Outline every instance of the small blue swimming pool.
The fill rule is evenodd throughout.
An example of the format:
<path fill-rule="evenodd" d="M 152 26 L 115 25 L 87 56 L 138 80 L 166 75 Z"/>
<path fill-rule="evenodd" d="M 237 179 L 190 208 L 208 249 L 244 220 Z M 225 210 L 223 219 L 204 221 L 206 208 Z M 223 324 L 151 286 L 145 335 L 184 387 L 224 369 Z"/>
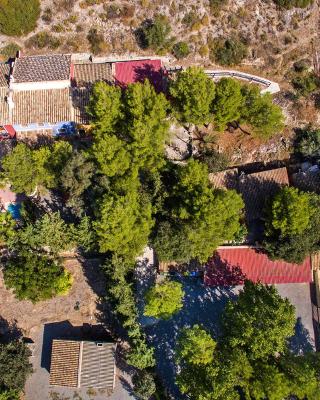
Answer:
<path fill-rule="evenodd" d="M 21 217 L 21 204 L 16 204 L 10 203 L 8 207 L 8 211 L 14 219 L 20 219 Z"/>

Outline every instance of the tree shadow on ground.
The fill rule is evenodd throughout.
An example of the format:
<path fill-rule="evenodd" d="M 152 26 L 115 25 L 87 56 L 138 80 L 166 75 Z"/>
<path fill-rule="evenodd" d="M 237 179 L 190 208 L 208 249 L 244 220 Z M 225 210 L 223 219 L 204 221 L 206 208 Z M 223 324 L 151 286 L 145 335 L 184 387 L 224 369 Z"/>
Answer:
<path fill-rule="evenodd" d="M 206 272 L 204 280 L 205 284 L 212 286 L 235 286 L 243 284 L 246 278 L 246 276 L 242 271 L 240 266 L 235 266 L 221 259 L 220 255 L 217 252 L 214 256 L 209 259 L 206 265 Z"/>
<path fill-rule="evenodd" d="M 203 285 L 200 281 L 194 282 L 184 279 L 182 281 L 185 293 L 183 309 L 177 314 L 167 321 L 159 320 L 156 324 L 145 327 L 149 342 L 154 346 L 158 372 L 170 393 L 175 399 L 182 398 L 175 383 L 175 377 L 177 371 L 174 358 L 176 342 L 182 328 L 192 326 L 197 323 L 202 326 L 216 338 L 220 333 L 220 318 L 223 311 L 228 300 L 236 298 L 238 290 L 232 287 L 214 287 L 210 288 Z"/>
<path fill-rule="evenodd" d="M 17 325 L 17 324 L 15 320 L 11 322 L 7 321 L 7 320 L 0 316 L 0 343 L 6 343 L 10 342 L 14 340 L 17 340 L 22 338 L 23 334 L 21 330 Z"/>
<path fill-rule="evenodd" d="M 308 330 L 305 328 L 302 322 L 301 317 L 298 317 L 295 326 L 295 333 L 293 337 L 289 339 L 289 347 L 294 354 L 299 355 L 305 354 L 305 353 L 314 351 L 313 341 Z"/>

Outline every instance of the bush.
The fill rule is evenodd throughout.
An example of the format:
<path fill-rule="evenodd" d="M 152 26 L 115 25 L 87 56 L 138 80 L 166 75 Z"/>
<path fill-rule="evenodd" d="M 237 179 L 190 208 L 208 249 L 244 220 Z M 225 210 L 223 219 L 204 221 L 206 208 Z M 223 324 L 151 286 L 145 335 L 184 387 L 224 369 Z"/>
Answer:
<path fill-rule="evenodd" d="M 220 10 L 227 2 L 227 0 L 209 0 L 210 9 L 213 14 L 216 15 Z"/>
<path fill-rule="evenodd" d="M 311 157 L 320 158 L 320 130 L 305 129 L 298 131 L 295 146 L 295 151 L 300 154 L 304 157 Z"/>
<path fill-rule="evenodd" d="M 212 56 L 216 62 L 222 65 L 235 65 L 240 64 L 247 54 L 247 48 L 245 44 L 241 41 L 235 38 L 228 39 L 220 39 L 215 41 L 212 50 Z"/>
<path fill-rule="evenodd" d="M 171 31 L 171 28 L 167 20 L 164 16 L 157 16 L 154 21 L 147 20 L 142 24 L 141 28 L 137 30 L 136 34 L 140 47 L 145 48 L 150 48 L 156 51 L 164 48 L 168 45 L 168 41 L 169 41 L 168 37 Z"/>
<path fill-rule="evenodd" d="M 303 96 L 307 96 L 311 94 L 317 90 L 320 86 L 320 80 L 315 74 L 311 72 L 312 73 L 306 73 L 302 75 L 297 76 L 293 78 L 291 82 L 294 88 L 296 89 L 297 93 Z"/>
<path fill-rule="evenodd" d="M 31 48 L 37 48 L 41 49 L 45 48 L 56 49 L 61 45 L 60 39 L 50 34 L 50 33 L 46 31 L 42 31 L 30 37 L 25 43 L 26 47 Z"/>
<path fill-rule="evenodd" d="M 53 17 L 53 13 L 51 8 L 47 7 L 43 12 L 42 17 L 41 15 L 42 20 L 46 22 L 47 23 L 53 22 L 52 21 Z"/>
<path fill-rule="evenodd" d="M 106 46 L 106 45 L 103 34 L 99 33 L 96 28 L 91 28 L 88 33 L 87 38 L 88 42 L 89 40 L 91 50 L 93 54 L 98 55 L 96 54 L 102 53 Z"/>
<path fill-rule="evenodd" d="M 207 165 L 209 173 L 212 173 L 222 171 L 228 168 L 229 160 L 227 156 L 223 153 L 218 152 L 212 149 L 207 149 L 199 156 L 199 160 Z"/>
<path fill-rule="evenodd" d="M 34 30 L 38 19 L 40 14 L 40 5 L 39 0 L 9 0 L 0 0 L 0 31 L 4 34 L 11 36 L 21 36 L 26 34 Z"/>
<path fill-rule="evenodd" d="M 181 59 L 186 57 L 189 55 L 190 51 L 189 45 L 185 42 L 182 41 L 177 43 L 173 46 L 173 53 L 177 59 Z"/>
<path fill-rule="evenodd" d="M 155 393 L 156 389 L 156 385 L 152 374 L 147 372 L 148 371 L 142 371 L 138 373 L 137 373 L 133 376 L 132 381 L 134 388 L 134 393 L 137 397 L 138 399 L 145 400 L 149 400 L 151 396 Z"/>
<path fill-rule="evenodd" d="M 12 400 L 16 398 L 16 394 L 24 389 L 25 382 L 28 376 L 32 371 L 32 367 L 28 360 L 31 355 L 31 351 L 27 348 L 26 344 L 18 340 L 17 340 L 4 344 L 0 343 L 0 399 Z M 3 394 L 2 391 L 7 392 Z M 1 397 L 2 393 L 3 397 Z"/>
<path fill-rule="evenodd" d="M 153 317 L 157 318 L 161 318 L 166 320 L 169 319 L 183 307 L 183 302 L 184 292 L 182 288 L 182 284 L 178 282 L 169 281 L 165 281 L 159 284 L 157 284 L 148 290 L 145 296 L 146 303 L 144 313 L 144 315 Z"/>
<path fill-rule="evenodd" d="M 6 59 L 13 58 L 15 57 L 17 53 L 20 49 L 19 45 L 14 42 L 10 42 L 0 50 L 1 55 Z"/>
<path fill-rule="evenodd" d="M 29 252 L 24 252 L 15 259 L 9 260 L 5 266 L 4 275 L 5 283 L 8 288 L 14 289 L 16 297 L 20 300 L 30 300 L 34 303 L 40 301 L 49 299 L 57 295 L 61 295 L 66 294 L 72 285 L 72 276 L 56 261 L 49 257 Z"/>
<path fill-rule="evenodd" d="M 313 0 L 273 0 L 279 7 L 287 9 L 290 9 L 295 7 L 300 8 L 304 8 L 308 6 L 313 3 Z"/>

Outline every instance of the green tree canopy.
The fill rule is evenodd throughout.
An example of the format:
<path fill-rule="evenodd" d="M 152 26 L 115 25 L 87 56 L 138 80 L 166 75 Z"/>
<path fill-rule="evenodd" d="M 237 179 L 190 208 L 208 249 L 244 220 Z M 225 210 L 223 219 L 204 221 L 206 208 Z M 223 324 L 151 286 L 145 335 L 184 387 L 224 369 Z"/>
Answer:
<path fill-rule="evenodd" d="M 98 241 L 101 252 L 112 251 L 119 255 L 127 255 L 129 258 L 138 256 L 148 241 L 148 237 L 153 223 L 151 217 L 151 204 L 142 203 L 138 193 L 134 190 L 130 190 L 125 195 L 107 194 L 102 198 L 97 211 L 98 217 L 94 223 L 94 227 L 98 237 Z"/>
<path fill-rule="evenodd" d="M 285 299 L 281 298 L 274 287 L 246 282 L 244 289 L 236 300 L 230 300 L 223 314 L 223 328 L 221 335 L 217 337 L 217 344 L 210 362 L 202 364 L 190 363 L 190 349 L 192 359 L 193 353 L 197 361 L 197 337 L 191 334 L 192 340 L 187 342 L 191 345 L 183 355 L 180 351 L 181 345 L 179 339 L 177 345 L 177 352 L 179 365 L 177 379 L 177 383 L 181 391 L 194 400 L 202 400 L 206 399 L 215 400 L 253 399 L 258 400 L 281 400 L 291 398 L 317 400 L 319 391 L 319 355 L 313 352 L 298 356 L 293 354 L 289 349 L 287 340 L 294 332 L 295 319 L 293 306 Z M 210 335 L 206 334 L 206 340 L 210 340 Z M 194 340 L 194 352 L 191 344 Z"/>
<path fill-rule="evenodd" d="M 266 234 L 270 236 L 277 232 L 284 237 L 296 235 L 303 233 L 311 224 L 312 218 L 316 211 L 316 206 L 312 201 L 313 194 L 301 192 L 297 189 L 292 187 L 285 187 L 276 194 L 272 200 L 270 208 L 268 211 L 268 217 Z"/>
<path fill-rule="evenodd" d="M 58 185 L 58 179 L 61 170 L 65 163 L 72 153 L 72 148 L 70 144 L 66 142 L 56 142 L 53 146 L 49 147 L 44 146 L 36 150 L 31 149 L 26 145 L 20 142 L 9 154 L 4 157 L 2 164 L 4 172 L 4 176 L 12 185 L 15 192 L 30 194 L 42 188 L 50 189 Z"/>
<path fill-rule="evenodd" d="M 84 205 L 83 194 L 88 188 L 91 184 L 91 180 L 94 174 L 95 166 L 93 162 L 88 161 L 87 157 L 81 152 L 75 152 L 69 159 L 65 164 L 61 172 L 60 181 L 61 185 L 68 195 L 67 205 L 73 209 L 77 215 L 81 215 L 83 213 Z"/>
<path fill-rule="evenodd" d="M 297 189 L 289 188 L 277 194 L 266 210 L 266 222 L 264 246 L 269 255 L 273 259 L 283 259 L 289 262 L 301 264 L 308 255 L 320 249 L 320 197 L 315 194 L 299 192 Z M 284 197 L 284 203 L 280 204 L 282 197 Z"/>
<path fill-rule="evenodd" d="M 0 392 L 0 400 L 20 400 L 20 393 L 18 391 L 14 390 L 5 390 Z"/>
<path fill-rule="evenodd" d="M 243 97 L 241 91 L 241 84 L 237 80 L 228 78 L 222 78 L 216 85 L 216 94 L 213 103 L 214 121 L 217 129 L 221 131 L 225 129 L 227 124 L 231 122 L 239 120 L 241 113 L 241 109 L 243 102 Z"/>
<path fill-rule="evenodd" d="M 277 132 L 281 132 L 284 126 L 284 119 L 281 108 L 272 102 L 272 97 L 270 93 L 261 94 L 259 87 L 252 85 L 242 85 L 242 94 L 244 98 L 244 102 L 241 114 L 241 121 L 251 125 L 253 130 L 252 133 L 257 136 L 264 138 L 268 138 Z"/>
<path fill-rule="evenodd" d="M 29 222 L 24 226 L 17 230 L 15 236 L 7 243 L 13 248 L 17 248 L 24 246 L 30 249 L 44 251 L 45 248 L 49 252 L 56 254 L 63 251 L 70 250 L 77 245 L 72 234 L 71 227 L 62 219 L 59 212 L 55 213 L 47 213 L 41 218 L 34 223 Z"/>
<path fill-rule="evenodd" d="M 13 151 L 4 157 L 2 161 L 2 167 L 4 171 L 4 176 L 9 180 L 12 185 L 14 190 L 18 192 L 30 194 L 34 191 L 38 183 L 38 179 L 34 172 L 35 170 L 34 166 L 34 162 L 32 154 L 32 150 L 24 144 L 18 144 L 13 150 Z"/>
<path fill-rule="evenodd" d="M 164 48 L 168 45 L 169 39 L 169 35 L 171 31 L 171 28 L 166 17 L 159 15 L 152 21 L 145 21 L 139 31 L 140 41 L 141 46 L 146 48 L 150 48 L 156 51 L 158 51 Z"/>
<path fill-rule="evenodd" d="M 193 256 L 191 244 L 187 236 L 187 231 L 183 224 L 178 225 L 173 221 L 161 221 L 155 225 L 155 230 L 152 241 L 153 246 L 155 249 L 157 254 L 157 258 L 161 261 L 165 261 L 170 262 L 174 261 L 179 262 L 188 262 Z"/>
<path fill-rule="evenodd" d="M 25 35 L 35 29 L 38 19 L 40 15 L 40 4 L 39 0 L 0 0 L 0 30 L 3 34 L 11 36 L 21 36 Z"/>
<path fill-rule="evenodd" d="M 178 359 L 182 359 L 185 362 L 192 365 L 207 365 L 213 361 L 216 343 L 208 333 L 202 328 L 198 325 L 195 325 L 191 328 L 184 328 L 181 333 L 178 343 L 177 354 Z"/>
<path fill-rule="evenodd" d="M 245 350 L 251 360 L 259 359 L 263 359 L 285 351 L 287 345 L 286 340 L 294 334 L 295 316 L 295 310 L 288 300 L 281 297 L 273 286 L 265 286 L 261 284 L 255 284 L 250 281 L 246 281 L 243 289 L 240 293 L 238 298 L 235 302 L 229 301 L 224 312 L 223 327 L 224 340 L 227 346 Z"/>
<path fill-rule="evenodd" d="M 126 140 L 129 144 L 130 149 L 133 159 L 133 163 L 149 170 L 155 170 L 160 168 L 163 162 L 164 154 L 164 146 L 166 141 L 169 137 L 169 123 L 166 121 L 167 111 L 169 105 L 165 97 L 162 93 L 157 94 L 154 88 L 150 83 L 148 79 L 143 82 L 129 85 L 125 93 L 124 100 L 124 120 L 122 124 L 122 132 L 126 132 Z"/>
<path fill-rule="evenodd" d="M 158 94 L 148 80 L 144 82 L 129 85 L 122 98 L 120 90 L 114 89 L 105 83 L 96 84 L 90 103 L 89 109 L 94 121 L 94 140 L 92 151 L 102 173 L 110 177 L 123 176 L 134 169 L 145 168 L 149 170 L 155 169 L 160 167 L 163 159 L 165 143 L 169 136 L 168 124 L 166 120 L 168 105 L 167 101 L 162 93 Z"/>
<path fill-rule="evenodd" d="M 243 59 L 247 56 L 247 47 L 242 41 L 235 37 L 225 39 L 223 38 L 214 41 L 213 50 L 212 48 L 213 57 L 218 64 L 225 65 L 236 65 L 241 63 Z"/>
<path fill-rule="evenodd" d="M 296 139 L 295 147 L 295 151 L 300 154 L 304 157 L 313 157 L 320 158 L 320 129 L 313 129 L 310 127 L 306 128 L 298 131 Z"/>
<path fill-rule="evenodd" d="M 184 292 L 182 288 L 182 284 L 178 282 L 169 281 L 165 281 L 152 287 L 148 290 L 145 296 L 145 303 L 144 315 L 157 318 L 165 319 L 169 319 L 183 307 L 183 302 Z"/>
<path fill-rule="evenodd" d="M 0 240 L 1 244 L 9 242 L 15 237 L 16 232 L 15 228 L 16 226 L 16 222 L 13 218 L 11 214 L 8 212 L 1 212 L 0 215 Z"/>
<path fill-rule="evenodd" d="M 118 86 L 110 85 L 102 81 L 101 81 L 94 84 L 91 94 L 89 104 L 87 108 L 87 112 L 91 119 L 95 128 L 93 132 L 99 137 L 101 132 L 106 133 L 113 132 L 122 116 L 121 108 L 122 100 L 121 88 Z"/>
<path fill-rule="evenodd" d="M 170 83 L 170 94 L 173 100 L 173 105 L 178 119 L 184 123 L 191 123 L 199 125 L 212 121 L 211 104 L 215 95 L 215 86 L 213 80 L 207 76 L 202 68 L 196 67 L 190 67 L 183 71 L 179 72 L 175 80 Z"/>
<path fill-rule="evenodd" d="M 15 340 L 8 343 L 0 343 L 0 400 L 2 395 L 4 400 L 15 400 L 19 398 L 17 394 L 23 390 L 24 388 L 27 377 L 32 373 L 32 366 L 29 360 L 31 353 L 26 344 L 19 340 Z"/>
<path fill-rule="evenodd" d="M 134 393 L 137 397 L 138 399 L 145 400 L 149 400 L 152 395 L 156 392 L 156 386 L 153 375 L 150 373 L 146 371 L 142 371 L 142 372 L 137 373 L 133 376 L 132 381 L 134 388 Z"/>
<path fill-rule="evenodd" d="M 244 205 L 241 196 L 234 191 L 221 191 L 213 190 L 209 182 L 207 167 L 198 161 L 191 159 L 186 166 L 180 167 L 177 172 L 176 183 L 173 188 L 172 193 L 168 200 L 172 209 L 172 216 L 175 221 L 180 223 L 186 233 L 187 241 L 190 245 L 190 254 L 204 263 L 211 256 L 218 245 L 228 240 L 232 240 L 240 228 L 240 217 Z"/>
<path fill-rule="evenodd" d="M 57 295 L 62 295 L 67 293 L 71 287 L 72 283 L 72 276 L 56 261 L 46 256 L 31 252 L 26 251 L 21 253 L 15 258 L 9 259 L 5 266 L 4 273 L 5 285 L 9 288 L 13 289 L 16 296 L 19 300 L 30 300 L 34 303 L 40 301 L 49 299 Z"/>

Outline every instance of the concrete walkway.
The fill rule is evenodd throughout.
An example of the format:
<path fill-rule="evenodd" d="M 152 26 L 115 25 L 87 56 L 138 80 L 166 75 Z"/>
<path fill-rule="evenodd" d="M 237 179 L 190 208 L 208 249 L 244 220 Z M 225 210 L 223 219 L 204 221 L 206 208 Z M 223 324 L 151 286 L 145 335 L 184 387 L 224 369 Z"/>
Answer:
<path fill-rule="evenodd" d="M 255 83 L 261 85 L 265 87 L 260 93 L 269 93 L 274 94 L 280 92 L 280 87 L 278 83 L 269 80 L 258 76 L 238 71 L 234 70 L 205 70 L 206 73 L 214 79 L 217 80 L 224 77 L 228 77 L 235 78 L 247 81 L 250 83 Z"/>

